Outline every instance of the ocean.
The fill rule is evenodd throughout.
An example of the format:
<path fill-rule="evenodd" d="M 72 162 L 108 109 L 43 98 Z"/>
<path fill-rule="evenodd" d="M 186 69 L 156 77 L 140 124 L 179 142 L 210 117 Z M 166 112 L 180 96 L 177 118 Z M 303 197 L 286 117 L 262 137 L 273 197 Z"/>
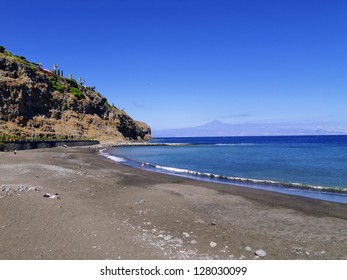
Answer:
<path fill-rule="evenodd" d="M 133 167 L 141 168 L 143 162 L 143 168 L 150 171 L 159 172 L 219 183 L 235 185 L 308 197 L 316 199 L 343 203 L 347 203 L 347 134 L 337 136 L 278 136 L 244 137 L 188 137 L 155 139 L 150 142 L 157 146 L 130 146 L 116 147 L 103 151 L 104 155 L 114 160 Z"/>

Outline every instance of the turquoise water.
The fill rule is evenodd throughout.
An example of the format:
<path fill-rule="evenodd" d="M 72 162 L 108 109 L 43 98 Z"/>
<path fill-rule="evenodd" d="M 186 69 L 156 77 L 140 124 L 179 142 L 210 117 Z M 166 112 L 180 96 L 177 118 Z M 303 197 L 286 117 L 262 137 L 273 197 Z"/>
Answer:
<path fill-rule="evenodd" d="M 247 187 L 251 187 L 333 201 L 347 203 L 347 136 L 283 136 L 281 137 L 210 137 L 188 138 L 172 138 L 154 139 L 153 143 L 167 143 L 171 145 L 165 146 L 118 147 L 106 151 L 111 155 L 124 159 L 123 163 L 138 167 L 142 161 L 146 163 L 145 168 L 154 171 L 190 177 L 200 180 L 206 180 L 241 185 Z M 173 145 L 178 143 L 183 145 Z"/>

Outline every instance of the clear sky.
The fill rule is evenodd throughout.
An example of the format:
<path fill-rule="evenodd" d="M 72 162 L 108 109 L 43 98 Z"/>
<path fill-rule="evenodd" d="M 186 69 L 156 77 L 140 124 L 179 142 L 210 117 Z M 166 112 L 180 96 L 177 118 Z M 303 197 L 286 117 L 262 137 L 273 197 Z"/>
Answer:
<path fill-rule="evenodd" d="M 79 0 L 33 1 L 1 1 L 0 43 L 15 54 L 26 56 L 29 61 L 42 62 L 44 67 L 51 69 L 55 62 L 64 72 L 65 76 L 72 73 L 75 78 L 84 77 L 87 85 L 94 86 L 112 103 L 129 113 L 134 118 L 148 123 L 153 129 L 176 128 L 200 125 L 217 119 L 227 123 L 275 123 L 311 124 L 315 126 L 347 127 L 347 1 L 343 0 L 119 0 L 83 1 Z"/>

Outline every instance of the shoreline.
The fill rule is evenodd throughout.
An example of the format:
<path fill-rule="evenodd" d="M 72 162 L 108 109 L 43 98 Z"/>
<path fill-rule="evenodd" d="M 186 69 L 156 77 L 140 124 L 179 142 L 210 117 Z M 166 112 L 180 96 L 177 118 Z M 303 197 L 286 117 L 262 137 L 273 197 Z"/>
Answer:
<path fill-rule="evenodd" d="M 270 192 L 274 192 L 283 194 L 309 198 L 323 201 L 347 204 L 347 188 L 331 187 L 298 183 L 289 183 L 270 180 L 235 177 L 228 176 L 185 169 L 159 165 L 147 162 L 142 162 L 131 159 L 119 157 L 108 152 L 109 147 L 101 150 L 99 154 L 117 163 L 121 163 L 127 166 L 138 169 L 140 168 L 147 171 L 157 173 L 192 179 L 193 180 L 207 182 L 215 184 L 219 184 L 228 185 L 232 187 L 238 186 L 239 187 L 250 188 Z M 111 148 L 130 146 L 121 144 L 118 146 L 113 145 Z M 147 145 L 150 146 L 172 146 L 170 144 L 158 145 Z M 148 146 L 146 145 L 129 145 L 132 146 Z M 180 144 L 176 146 L 182 146 Z"/>
<path fill-rule="evenodd" d="M 21 151 L 16 154 L 2 153 L 0 159 L 0 210 L 2 214 L 0 220 L 0 259 L 258 259 L 254 252 L 262 248 L 266 253 L 265 259 L 347 259 L 347 205 L 241 187 L 206 182 L 133 168 L 112 161 L 99 155 L 95 147 L 70 147 Z M 60 199 L 43 198 L 45 193 L 56 194 Z"/>

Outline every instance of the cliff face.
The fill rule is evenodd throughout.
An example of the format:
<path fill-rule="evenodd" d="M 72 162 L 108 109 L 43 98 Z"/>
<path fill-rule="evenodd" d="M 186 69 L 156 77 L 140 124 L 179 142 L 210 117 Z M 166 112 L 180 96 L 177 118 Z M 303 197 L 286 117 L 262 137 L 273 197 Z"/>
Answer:
<path fill-rule="evenodd" d="M 151 129 L 147 124 L 135 121 L 123 111 L 109 104 L 105 98 L 93 88 L 77 84 L 75 80 L 66 78 L 56 75 L 22 59 L 6 53 L 0 53 L 0 134 L 7 137 L 12 136 L 16 138 L 29 138 L 33 137 L 44 138 L 85 138 L 103 140 L 111 139 L 120 140 L 125 139 L 136 140 L 149 139 L 151 135 Z"/>

